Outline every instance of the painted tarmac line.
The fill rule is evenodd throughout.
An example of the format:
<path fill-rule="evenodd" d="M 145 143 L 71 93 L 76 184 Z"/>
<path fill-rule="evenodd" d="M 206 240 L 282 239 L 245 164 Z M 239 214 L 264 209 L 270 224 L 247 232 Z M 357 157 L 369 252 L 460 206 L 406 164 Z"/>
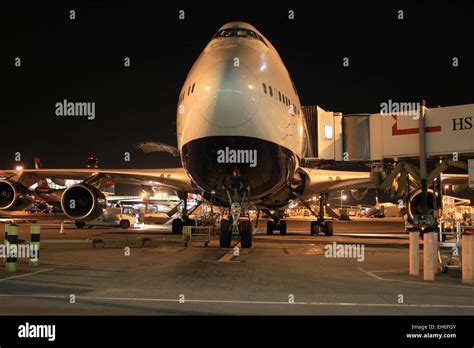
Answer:
<path fill-rule="evenodd" d="M 367 271 L 360 267 L 358 267 L 358 269 L 369 276 L 370 276 L 378 280 L 385 281 L 398 282 L 410 284 L 417 284 L 426 285 L 437 286 L 452 287 L 468 289 L 474 289 L 474 287 L 464 285 L 444 284 L 414 281 L 392 279 L 381 277 L 373 273 L 374 272 Z M 380 270 L 376 272 L 384 272 Z"/>
<path fill-rule="evenodd" d="M 230 250 L 220 258 L 219 258 L 217 262 L 231 262 L 234 257 L 234 248 L 241 248 L 241 245 L 239 241 L 238 243 L 231 247 L 231 250 Z"/>
<path fill-rule="evenodd" d="M 409 239 L 409 236 L 405 234 L 395 233 L 391 234 L 385 233 L 377 233 L 367 232 L 363 233 L 357 232 L 340 232 L 333 235 L 338 236 L 345 236 L 366 237 L 372 237 L 376 238 L 379 237 L 392 238 L 396 238 Z"/>
<path fill-rule="evenodd" d="M 20 275 L 13 276 L 0 279 L 0 282 L 3 281 L 14 279 L 21 278 L 29 276 L 40 273 L 46 272 L 52 270 L 56 269 L 54 268 L 49 268 L 47 269 L 43 269 L 35 272 L 22 274 Z"/>
<path fill-rule="evenodd" d="M 202 303 L 225 304 L 240 304 L 263 305 L 292 305 L 315 306 L 345 306 L 368 307 L 402 307 L 435 308 L 459 308 L 474 309 L 474 305 L 439 304 L 409 304 L 387 303 L 373 303 L 339 302 L 320 302 L 314 301 L 298 302 L 268 301 L 256 301 L 234 300 L 210 300 L 186 299 L 182 302 L 178 299 L 143 298 L 111 297 L 89 296 L 76 296 L 76 301 L 81 300 L 121 301 L 138 302 L 165 302 L 182 304 L 191 303 Z M 42 298 L 69 299 L 69 296 L 64 295 L 30 294 L 0 294 L 0 297 L 17 297 Z"/>

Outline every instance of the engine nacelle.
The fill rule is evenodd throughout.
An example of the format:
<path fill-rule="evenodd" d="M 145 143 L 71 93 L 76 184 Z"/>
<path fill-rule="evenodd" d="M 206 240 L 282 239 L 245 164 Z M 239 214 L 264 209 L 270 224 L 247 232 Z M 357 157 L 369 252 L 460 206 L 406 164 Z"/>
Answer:
<path fill-rule="evenodd" d="M 407 216 L 410 223 L 414 223 L 414 215 L 423 215 L 422 208 L 422 190 L 418 189 L 410 193 L 407 200 Z M 436 209 L 435 210 L 436 205 L 437 195 L 430 188 L 427 192 L 427 204 L 428 214 L 434 216 Z"/>
<path fill-rule="evenodd" d="M 29 190 L 21 184 L 4 179 L 0 179 L 0 210 L 21 210 L 25 208 L 33 202 L 34 198 Z"/>
<path fill-rule="evenodd" d="M 92 220 L 102 215 L 107 206 L 106 199 L 103 193 L 96 188 L 86 184 L 81 183 L 70 187 L 65 190 L 61 197 L 61 207 L 65 215 L 71 219 L 77 221 L 87 221 Z"/>

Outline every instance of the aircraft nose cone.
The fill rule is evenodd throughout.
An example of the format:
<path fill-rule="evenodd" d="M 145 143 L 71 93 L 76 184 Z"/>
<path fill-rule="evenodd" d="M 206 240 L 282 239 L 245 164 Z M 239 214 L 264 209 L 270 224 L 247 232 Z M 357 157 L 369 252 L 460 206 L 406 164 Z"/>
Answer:
<path fill-rule="evenodd" d="M 217 127 L 226 128 L 238 127 L 249 121 L 253 117 L 257 110 L 260 102 L 260 90 L 258 81 L 254 74 L 247 68 L 241 64 L 235 66 L 233 61 L 225 61 L 217 64 L 213 66 L 203 75 L 202 82 L 199 83 L 199 94 L 198 107 L 199 111 L 207 121 Z"/>

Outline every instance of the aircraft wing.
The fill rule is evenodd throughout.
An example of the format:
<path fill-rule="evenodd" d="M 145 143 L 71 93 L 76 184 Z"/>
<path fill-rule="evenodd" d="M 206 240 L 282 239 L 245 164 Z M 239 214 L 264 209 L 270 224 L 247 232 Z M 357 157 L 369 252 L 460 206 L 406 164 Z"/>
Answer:
<path fill-rule="evenodd" d="M 467 185 L 468 183 L 468 179 L 469 179 L 467 174 L 449 174 L 443 173 L 442 176 L 442 182 L 443 184 L 452 185 Z"/>
<path fill-rule="evenodd" d="M 186 192 L 193 192 L 195 189 L 191 180 L 183 168 L 166 169 L 27 169 L 19 171 L 13 170 L 0 170 L 0 177 L 6 178 L 12 181 L 18 182 L 28 187 L 41 180 L 46 178 L 53 179 L 64 179 L 85 180 L 89 183 L 95 185 L 99 188 L 121 183 L 167 187 Z"/>
<path fill-rule="evenodd" d="M 302 197 L 304 199 L 308 199 L 313 196 L 321 193 L 354 189 L 359 189 L 376 188 L 370 177 L 370 172 L 359 172 L 353 171 L 331 170 L 319 169 L 301 168 L 298 169 L 305 175 L 305 188 Z"/>
<path fill-rule="evenodd" d="M 305 175 L 305 188 L 303 192 L 302 198 L 307 199 L 313 196 L 321 193 L 354 189 L 361 189 L 376 188 L 370 177 L 370 172 L 363 172 L 336 170 L 301 168 L 298 169 Z M 450 185 L 461 185 L 463 186 L 468 184 L 468 174 L 450 174 L 442 173 L 442 183 Z"/>

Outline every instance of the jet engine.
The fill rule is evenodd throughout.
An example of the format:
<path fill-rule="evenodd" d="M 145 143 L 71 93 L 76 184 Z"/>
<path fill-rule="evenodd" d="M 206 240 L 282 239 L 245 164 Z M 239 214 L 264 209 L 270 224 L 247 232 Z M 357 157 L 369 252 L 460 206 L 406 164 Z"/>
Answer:
<path fill-rule="evenodd" d="M 6 179 L 0 179 L 0 210 L 21 210 L 25 208 L 33 202 L 34 198 L 29 190 L 20 183 L 13 182 Z"/>
<path fill-rule="evenodd" d="M 423 215 L 422 208 L 422 190 L 418 189 L 410 193 L 407 199 L 407 215 L 409 223 L 413 223 L 415 215 Z M 437 195 L 431 189 L 427 191 L 427 207 L 429 215 L 434 215 L 436 210 L 436 205 Z"/>
<path fill-rule="evenodd" d="M 87 221 L 92 220 L 102 215 L 107 206 L 105 197 L 103 193 L 95 187 L 82 183 L 70 187 L 65 190 L 61 197 L 61 207 L 65 215 L 71 219 L 77 221 Z"/>

